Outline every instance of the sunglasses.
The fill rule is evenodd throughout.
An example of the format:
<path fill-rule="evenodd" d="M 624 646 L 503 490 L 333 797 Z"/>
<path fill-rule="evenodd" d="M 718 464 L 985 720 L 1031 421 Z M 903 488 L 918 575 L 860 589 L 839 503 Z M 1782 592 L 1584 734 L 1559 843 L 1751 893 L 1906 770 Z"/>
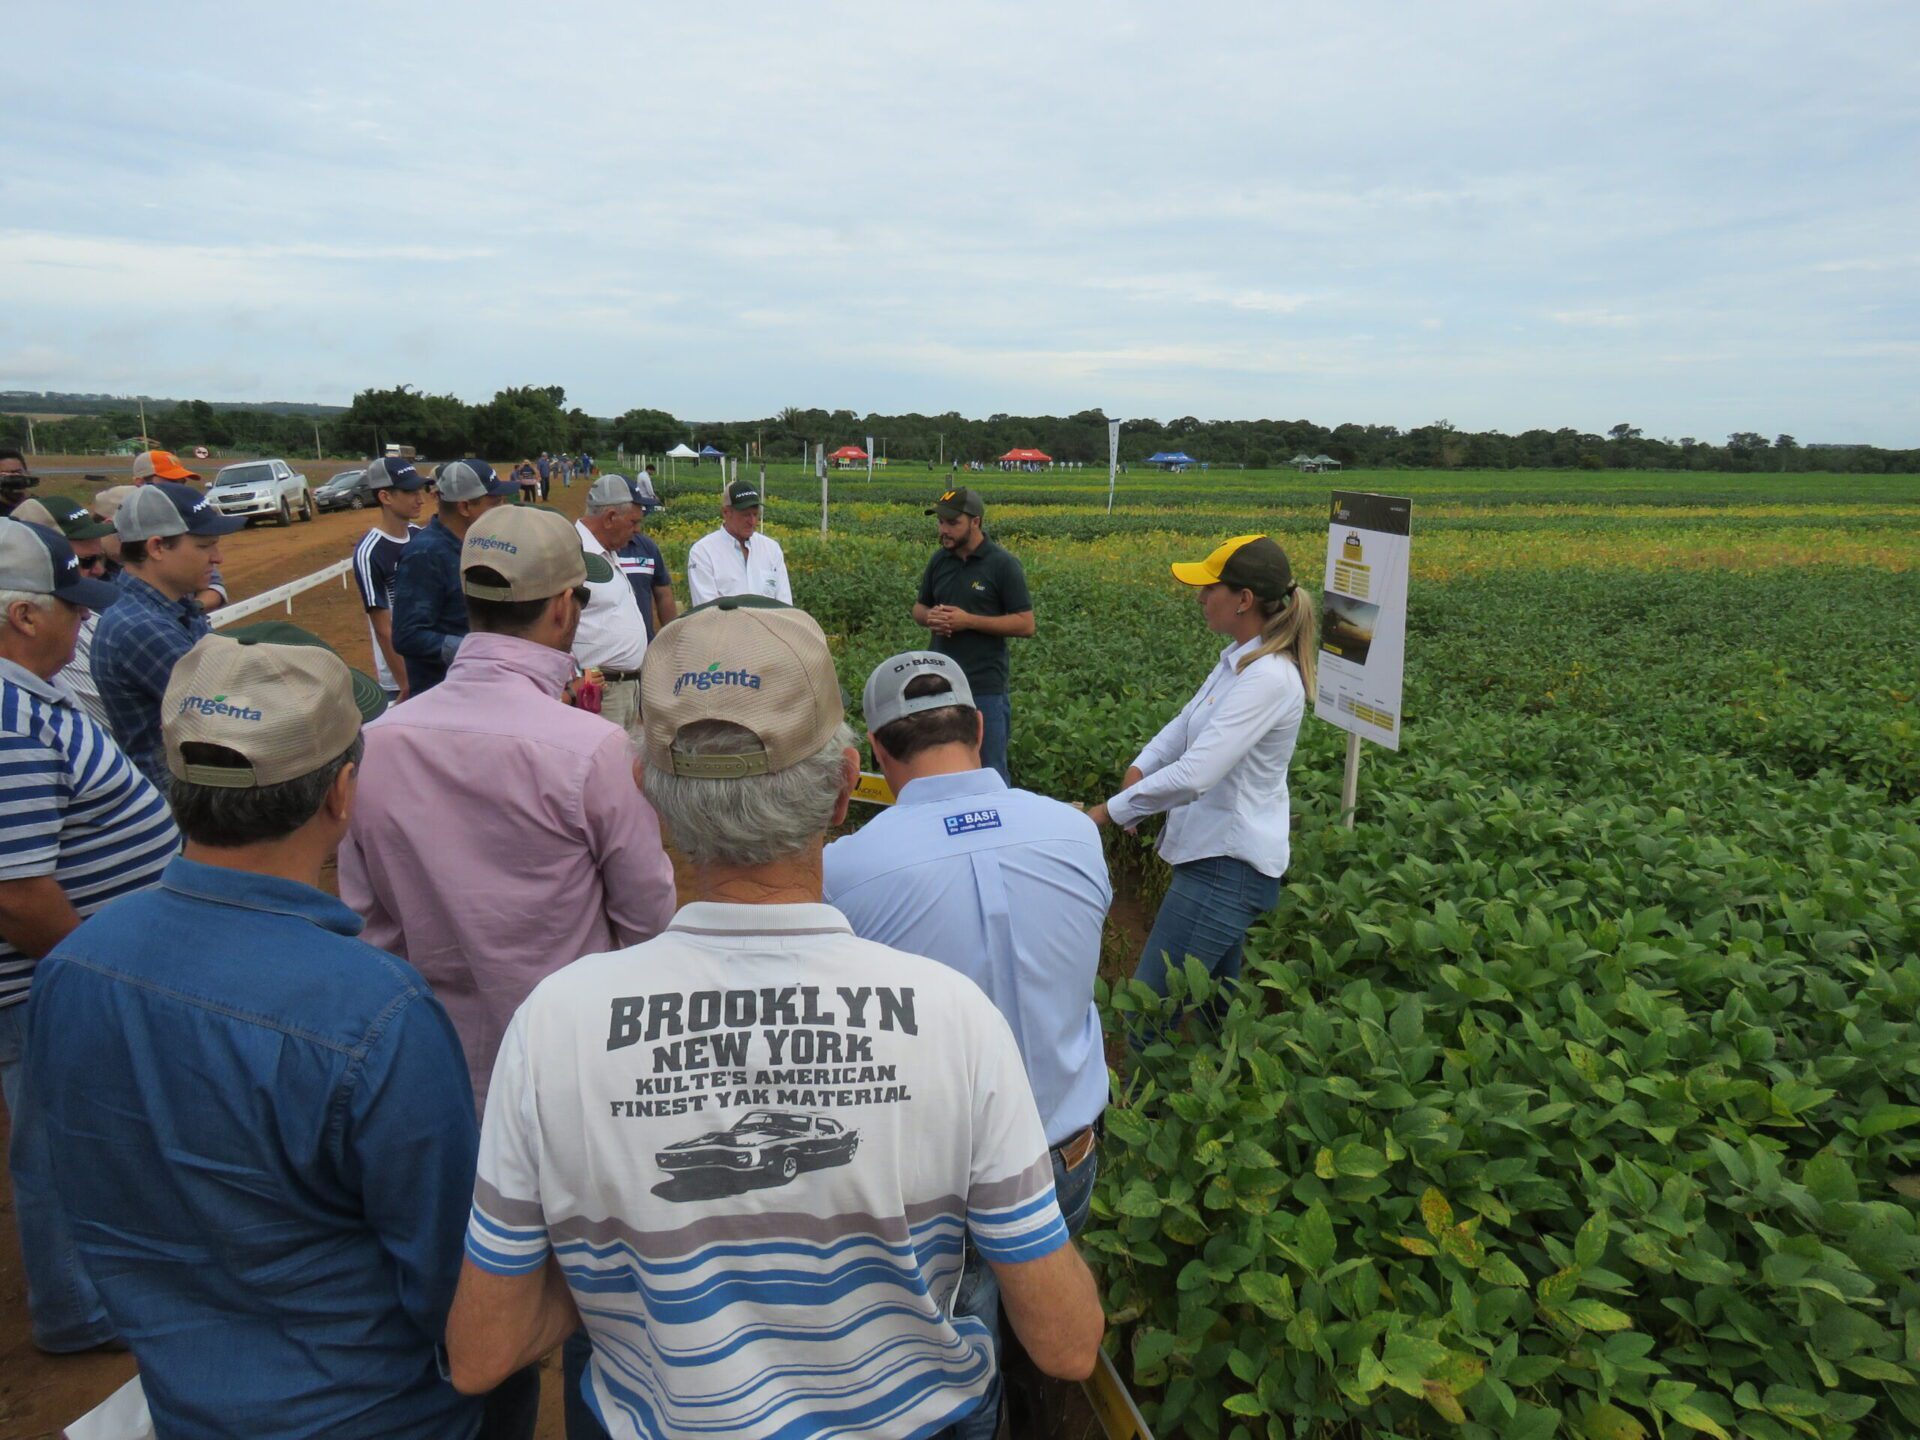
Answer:
<path fill-rule="evenodd" d="M 109 564 L 107 556 L 103 554 L 84 557 L 77 557 L 78 568 L 84 572 L 105 574 Z"/>

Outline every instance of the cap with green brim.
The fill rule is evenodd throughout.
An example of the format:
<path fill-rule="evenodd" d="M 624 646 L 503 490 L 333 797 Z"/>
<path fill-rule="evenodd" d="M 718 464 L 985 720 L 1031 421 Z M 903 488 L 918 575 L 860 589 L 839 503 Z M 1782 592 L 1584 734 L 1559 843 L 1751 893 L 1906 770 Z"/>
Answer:
<path fill-rule="evenodd" d="M 617 572 L 602 555 L 585 552 L 573 521 L 551 508 L 536 506 L 499 507 L 483 515 L 470 526 L 463 541 L 460 559 L 463 592 L 472 598 L 501 602 L 546 600 L 586 582 L 604 583 L 615 578 Z M 475 578 L 473 572 L 482 568 L 498 576 L 498 580 Z"/>
<path fill-rule="evenodd" d="M 1287 556 L 1277 543 L 1264 534 L 1230 538 L 1200 562 L 1177 562 L 1170 567 L 1173 577 L 1185 584 L 1198 587 L 1219 583 L 1251 591 L 1262 600 L 1277 601 L 1286 598 L 1296 588 Z"/>
<path fill-rule="evenodd" d="M 331 648 L 303 631 L 294 643 L 241 639 L 215 632 L 202 636 L 174 666 L 161 703 L 162 737 L 168 771 L 181 782 L 223 789 L 261 789 L 308 777 L 346 754 L 359 736 L 365 716 L 354 675 Z"/>
<path fill-rule="evenodd" d="M 78 499 L 63 495 L 40 496 L 39 502 L 51 515 L 61 532 L 69 541 L 98 539 L 117 533 L 113 524 L 96 519 Z"/>
<path fill-rule="evenodd" d="M 950 521 L 966 516 L 979 518 L 984 516 L 984 499 L 975 489 L 964 487 L 945 491 L 925 513 Z"/>
<path fill-rule="evenodd" d="M 745 480 L 738 480 L 727 485 L 724 494 L 725 502 L 728 508 L 739 510 L 762 508 L 763 498 L 757 482 Z"/>
<path fill-rule="evenodd" d="M 268 620 L 223 629 L 218 633 L 243 645 L 259 645 L 263 644 L 316 647 L 337 655 L 337 651 L 320 637 L 288 621 Z M 386 693 L 371 676 L 349 666 L 354 702 L 364 721 L 374 719 L 388 707 Z"/>

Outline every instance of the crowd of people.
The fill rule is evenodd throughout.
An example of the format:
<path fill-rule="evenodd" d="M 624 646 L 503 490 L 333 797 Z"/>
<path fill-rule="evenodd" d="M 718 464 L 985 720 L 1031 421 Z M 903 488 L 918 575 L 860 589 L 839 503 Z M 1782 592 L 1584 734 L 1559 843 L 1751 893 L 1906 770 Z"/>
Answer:
<path fill-rule="evenodd" d="M 561 1350 L 568 1436 L 784 1435 L 993 1436 L 1002 1423 L 1001 1321 L 1045 1374 L 1084 1378 L 1105 1329 L 1095 1284 L 1073 1241 L 1089 1216 L 1109 1081 L 1093 990 L 1111 891 L 1099 829 L 1162 814 L 1174 881 L 1139 966 L 1150 985 L 1186 955 L 1230 976 L 1287 863 L 1287 768 L 1311 683 L 1312 607 L 1271 538 L 1242 535 L 1175 573 L 1227 647 L 1196 695 L 1129 766 L 1121 790 L 1088 810 L 1012 786 L 1009 641 L 1035 633 L 1035 606 L 1019 561 L 985 534 L 982 496 L 950 488 L 929 506 L 937 542 L 911 607 L 929 645 L 881 661 L 862 694 L 867 743 L 896 803 L 840 837 L 862 761 L 824 634 L 796 598 L 752 481 L 725 487 L 718 527 L 689 550 L 687 612 L 645 518 L 658 505 L 649 476 L 598 475 L 578 522 L 534 503 L 482 460 L 370 466 L 376 521 L 353 554 L 373 673 L 284 621 L 212 631 L 204 607 L 228 522 L 156 451 L 136 485 L 81 501 L 33 497 L 25 458 L 0 451 L 0 937 L 0 1060 L 35 1343 L 48 1352 L 130 1347 L 160 1435 L 530 1436 L 543 1357 Z M 84 631 L 95 709 L 68 683 Z M 688 865 L 695 899 L 680 904 L 668 843 Z"/>

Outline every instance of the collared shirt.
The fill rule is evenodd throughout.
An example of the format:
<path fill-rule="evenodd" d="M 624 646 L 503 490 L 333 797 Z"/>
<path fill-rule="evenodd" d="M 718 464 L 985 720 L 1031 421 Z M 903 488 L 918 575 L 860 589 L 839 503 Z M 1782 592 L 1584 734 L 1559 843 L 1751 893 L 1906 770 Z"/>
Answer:
<path fill-rule="evenodd" d="M 392 536 L 377 527 L 369 530 L 356 547 L 352 557 L 352 569 L 364 611 L 392 610 L 394 576 L 409 544 L 422 528 L 408 523 L 403 537 Z M 370 612 L 368 626 L 376 681 L 385 689 L 397 690 L 399 686 L 373 628 Z"/>
<path fill-rule="evenodd" d="M 141 774 L 98 722 L 80 712 L 62 686 L 45 680 L 13 662 L 0 657 L 0 882 L 51 876 L 83 918 L 116 898 L 153 885 L 179 846 L 179 836 L 163 796 Z M 36 961 L 0 938 L 0 1008 L 25 1001 Z"/>
<path fill-rule="evenodd" d="M 1109 1089 L 1100 1023 L 1092 996 L 1112 891 L 1101 841 L 1094 822 L 1069 805 L 1008 786 L 991 768 L 915 779 L 905 785 L 894 805 L 825 849 L 825 895 L 863 938 L 940 961 L 976 982 L 1006 1018 L 1018 1044 L 1050 1145 L 1064 1141 L 1102 1114 Z"/>
<path fill-rule="evenodd" d="M 1002 547 L 985 537 L 972 554 L 964 558 L 942 546 L 930 559 L 919 589 L 918 603 L 924 606 L 951 605 L 972 614 L 995 616 L 1024 613 L 1035 608 L 1019 561 Z M 950 636 L 933 635 L 930 644 L 933 651 L 950 656 L 959 663 L 975 695 L 1006 694 L 1009 688 L 1010 668 L 1006 637 L 975 631 L 962 631 Z"/>
<path fill-rule="evenodd" d="M 102 615 L 93 637 L 92 670 L 115 739 L 148 779 L 165 794 L 167 779 L 159 708 L 174 665 L 211 628 L 199 603 L 190 597 L 174 601 L 128 569 L 117 578 L 122 598 Z"/>
<path fill-rule="evenodd" d="M 413 537 L 396 567 L 392 589 L 392 633 L 395 648 L 405 662 L 411 695 L 417 696 L 441 682 L 468 632 L 468 616 L 459 570 L 462 541 L 436 517 Z"/>
<path fill-rule="evenodd" d="M 28 1073 L 46 1114 L 55 1183 L 87 1273 L 135 1357 L 161 1435 L 470 1437 L 480 1409 L 442 1379 L 435 1355 L 455 1286 L 476 1142 L 464 1063 L 446 1015 L 412 967 L 353 938 L 360 922 L 338 901 L 304 884 L 174 859 L 157 888 L 120 900 L 84 922 L 42 962 L 34 985 Z"/>
<path fill-rule="evenodd" d="M 643 662 L 649 637 L 645 620 L 631 584 L 622 572 L 618 557 L 601 543 L 583 522 L 575 521 L 584 552 L 602 556 L 614 570 L 612 578 L 604 582 L 586 581 L 591 596 L 582 613 L 574 640 L 573 653 L 582 668 L 637 672 Z"/>
<path fill-rule="evenodd" d="M 687 570 L 690 604 L 695 607 L 725 595 L 748 594 L 770 597 L 791 605 L 792 593 L 780 545 L 768 535 L 757 532 L 743 543 L 721 528 L 693 543 L 688 553 Z"/>
<path fill-rule="evenodd" d="M 651 642 L 657 629 L 655 611 L 655 592 L 661 589 L 671 590 L 672 580 L 670 570 L 657 542 L 649 535 L 637 532 L 633 538 L 616 553 L 620 571 L 631 584 Z"/>
<path fill-rule="evenodd" d="M 949 1317 L 966 1234 L 989 1261 L 1038 1260 L 1066 1243 L 1043 1134 L 1010 1031 L 980 990 L 948 967 L 856 938 L 829 905 L 686 905 L 663 935 L 639 947 L 580 960 L 543 982 L 512 1022 L 487 1107 L 467 1253 L 476 1266 L 501 1274 L 532 1274 L 556 1253 L 595 1343 L 587 1398 L 615 1440 L 696 1433 L 745 1437 L 926 1434 L 976 1406 L 993 1374 L 993 1348 L 979 1319 Z"/>
<path fill-rule="evenodd" d="M 469 636 L 443 682 L 370 723 L 352 823 L 337 862 L 341 897 L 367 920 L 366 939 L 417 966 L 449 1012 L 465 1047 L 476 1097 L 483 1100 L 496 1052 L 512 1014 L 539 980 L 582 955 L 653 936 L 672 918 L 676 888 L 655 815 L 636 784 L 629 741 L 618 725 L 558 700 L 575 667 L 569 655 L 520 638 L 481 633 Z"/>
<path fill-rule="evenodd" d="M 1284 875 L 1290 856 L 1290 807 L 1287 773 L 1305 711 L 1305 689 L 1292 658 L 1277 654 L 1261 657 L 1240 674 L 1235 667 L 1263 643 L 1257 638 L 1227 648 L 1198 692 L 1133 761 L 1146 777 L 1107 802 L 1113 822 L 1125 827 L 1148 815 L 1165 812 L 1168 817 L 1157 848 L 1168 864 L 1231 855 L 1271 878 Z"/>

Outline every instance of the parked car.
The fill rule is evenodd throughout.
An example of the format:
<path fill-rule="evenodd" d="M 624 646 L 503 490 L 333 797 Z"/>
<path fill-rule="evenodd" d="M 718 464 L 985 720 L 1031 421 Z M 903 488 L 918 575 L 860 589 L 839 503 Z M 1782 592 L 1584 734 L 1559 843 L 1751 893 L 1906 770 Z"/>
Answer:
<path fill-rule="evenodd" d="M 770 1110 L 751 1111 L 726 1131 L 715 1131 L 671 1146 L 655 1155 L 657 1164 L 673 1173 L 713 1169 L 738 1174 L 776 1175 L 782 1183 L 793 1179 L 803 1170 L 850 1163 L 858 1147 L 858 1132 L 829 1117 Z"/>
<path fill-rule="evenodd" d="M 331 477 L 313 491 L 316 507 L 322 513 L 343 509 L 359 510 L 372 503 L 371 495 L 365 483 L 365 469 L 361 468 L 343 471 Z"/>
<path fill-rule="evenodd" d="M 266 459 L 227 466 L 216 473 L 207 496 L 222 514 L 248 518 L 272 518 L 281 526 L 290 525 L 296 512 L 304 522 L 314 519 L 315 505 L 305 477 L 280 459 Z"/>

